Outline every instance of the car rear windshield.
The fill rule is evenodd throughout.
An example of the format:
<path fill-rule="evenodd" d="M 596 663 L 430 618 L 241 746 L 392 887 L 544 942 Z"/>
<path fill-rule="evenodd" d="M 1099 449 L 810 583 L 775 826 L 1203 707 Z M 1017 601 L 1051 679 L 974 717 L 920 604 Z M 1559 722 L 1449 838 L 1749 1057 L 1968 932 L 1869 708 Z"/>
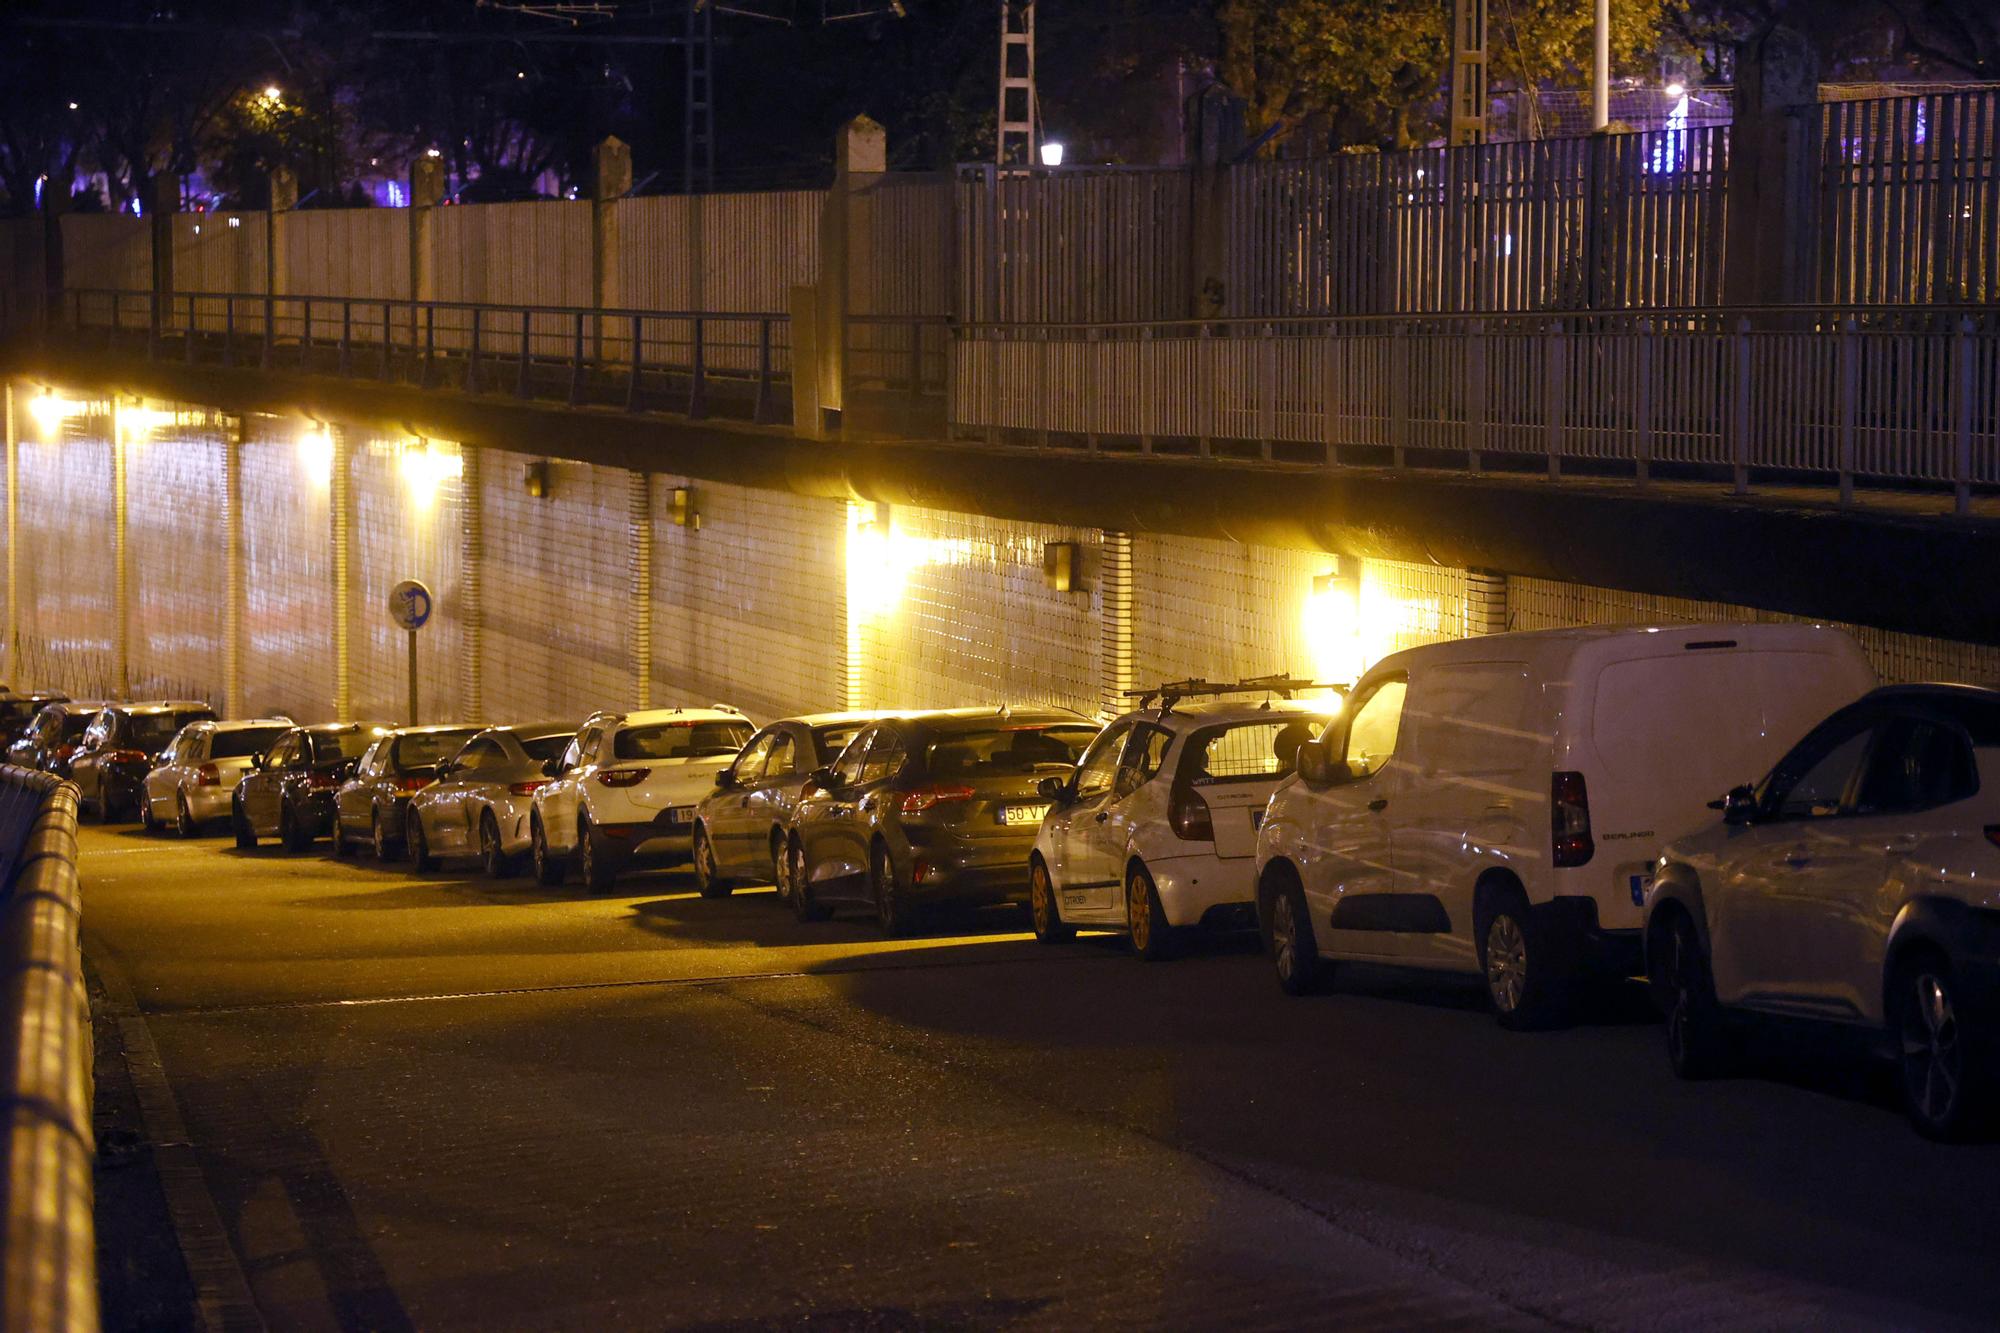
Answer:
<path fill-rule="evenodd" d="M 66 714 L 63 719 L 62 736 L 66 739 L 80 736 L 90 725 L 96 715 L 86 712 Z"/>
<path fill-rule="evenodd" d="M 152 750 L 162 749 L 184 726 L 194 722 L 213 720 L 214 714 L 209 711 L 196 711 L 149 713 L 129 715 L 127 722 L 127 740 L 136 748 Z"/>
<path fill-rule="evenodd" d="M 828 725 L 814 730 L 813 735 L 819 750 L 819 756 L 822 762 L 830 765 L 863 728 L 865 723 Z"/>
<path fill-rule="evenodd" d="M 617 733 L 614 744 L 614 758 L 626 760 L 650 760 L 725 755 L 733 755 L 747 743 L 753 733 L 748 721 L 691 721 L 644 725 L 623 729 Z"/>
<path fill-rule="evenodd" d="M 0 721 L 9 722 L 19 721 L 30 717 L 43 705 L 32 699 L 0 701 Z"/>
<path fill-rule="evenodd" d="M 522 741 L 523 751 L 533 760 L 543 763 L 563 757 L 574 738 L 574 733 L 560 733 Z"/>
<path fill-rule="evenodd" d="M 416 770 L 434 769 L 440 762 L 456 753 L 475 732 L 471 729 L 456 731 L 408 734 L 398 738 L 395 743 L 393 762 L 396 769 L 406 774 Z"/>
<path fill-rule="evenodd" d="M 283 726 L 234 729 L 215 732 L 210 747 L 209 756 L 212 760 L 245 757 L 268 750 L 273 743 L 290 728 Z"/>
<path fill-rule="evenodd" d="M 1189 747 L 1183 771 L 1190 782 L 1198 785 L 1264 780 L 1286 776 L 1294 771 L 1298 744 L 1318 738 L 1326 720 L 1321 718 L 1288 716 L 1198 731 Z"/>
<path fill-rule="evenodd" d="M 1059 723 L 992 728 L 951 734 L 933 739 L 926 751 L 926 766 L 932 779 L 969 778 L 1052 772 L 1072 768 L 1081 752 L 1097 734 L 1097 728 L 1084 724 Z"/>
<path fill-rule="evenodd" d="M 374 732 L 358 728 L 354 730 L 337 733 L 309 733 L 315 762 L 324 763 L 342 759 L 357 758 L 365 752 L 377 737 Z"/>

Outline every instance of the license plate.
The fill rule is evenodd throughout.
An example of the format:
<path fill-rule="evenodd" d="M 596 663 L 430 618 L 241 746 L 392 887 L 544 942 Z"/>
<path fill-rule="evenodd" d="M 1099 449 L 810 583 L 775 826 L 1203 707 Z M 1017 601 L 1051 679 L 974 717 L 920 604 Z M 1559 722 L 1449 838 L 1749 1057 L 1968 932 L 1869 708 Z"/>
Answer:
<path fill-rule="evenodd" d="M 1050 808 L 1046 803 L 1038 805 L 1015 805 L 1003 807 L 1000 813 L 1000 821 L 1003 825 L 1012 826 L 1039 825 Z"/>
<path fill-rule="evenodd" d="M 1262 809 L 1253 809 L 1251 813 L 1251 822 L 1253 831 L 1260 830 L 1266 812 Z"/>
<path fill-rule="evenodd" d="M 1650 869 L 1628 876 L 1628 884 L 1633 905 L 1637 907 L 1643 907 L 1645 895 L 1652 885 L 1655 873 Z"/>
<path fill-rule="evenodd" d="M 673 807 L 668 810 L 668 823 L 676 825 L 686 825 L 692 822 L 695 807 Z"/>

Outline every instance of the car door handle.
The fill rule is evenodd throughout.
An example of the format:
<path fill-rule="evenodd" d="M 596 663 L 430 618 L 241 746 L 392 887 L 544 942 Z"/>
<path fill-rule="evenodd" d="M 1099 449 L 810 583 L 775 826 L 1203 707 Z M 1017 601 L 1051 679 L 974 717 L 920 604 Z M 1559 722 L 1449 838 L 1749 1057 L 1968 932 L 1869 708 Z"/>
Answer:
<path fill-rule="evenodd" d="M 1369 811 L 1378 813 L 1386 809 L 1388 802 L 1385 798 L 1376 798 L 1368 803 L 1367 808 Z"/>

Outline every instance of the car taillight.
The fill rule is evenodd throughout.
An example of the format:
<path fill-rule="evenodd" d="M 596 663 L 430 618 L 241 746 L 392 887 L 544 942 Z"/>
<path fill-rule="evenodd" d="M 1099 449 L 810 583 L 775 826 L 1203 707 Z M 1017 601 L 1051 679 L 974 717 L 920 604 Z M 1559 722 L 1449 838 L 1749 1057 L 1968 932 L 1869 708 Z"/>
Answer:
<path fill-rule="evenodd" d="M 126 749 L 113 751 L 106 755 L 107 762 L 127 764 L 150 764 L 152 758 L 143 751 Z"/>
<path fill-rule="evenodd" d="M 970 800 L 974 795 L 973 788 L 960 785 L 933 785 L 908 792 L 903 796 L 900 806 L 901 813 L 906 815 L 926 812 L 943 803 Z"/>
<path fill-rule="evenodd" d="M 316 771 L 308 774 L 308 788 L 312 790 L 330 790 L 340 786 L 340 777 L 338 772 Z"/>
<path fill-rule="evenodd" d="M 1578 772 L 1558 772 L 1553 775 L 1551 791 L 1551 821 L 1553 845 L 1553 863 L 1559 867 L 1572 867 L 1585 865 L 1595 854 L 1584 775 Z"/>
<path fill-rule="evenodd" d="M 1183 840 L 1200 841 L 1214 841 L 1212 814 L 1203 797 L 1191 788 L 1177 788 L 1172 795 L 1169 810 L 1169 824 L 1175 835 Z"/>
<path fill-rule="evenodd" d="M 624 788 L 633 786 L 643 781 L 648 776 L 648 770 L 640 768 L 616 769 L 600 771 L 596 776 L 596 781 L 607 788 Z"/>
<path fill-rule="evenodd" d="M 516 782 L 509 785 L 509 790 L 512 795 L 519 796 L 530 796 L 544 786 L 548 785 L 548 779 L 540 779 Z"/>
<path fill-rule="evenodd" d="M 221 781 L 220 773 L 218 767 L 212 763 L 203 763 L 194 770 L 195 786 L 212 786 L 219 785 Z"/>
<path fill-rule="evenodd" d="M 51 757 L 54 762 L 64 762 L 69 760 L 75 753 L 78 747 L 72 743 L 56 747 L 52 753 Z"/>

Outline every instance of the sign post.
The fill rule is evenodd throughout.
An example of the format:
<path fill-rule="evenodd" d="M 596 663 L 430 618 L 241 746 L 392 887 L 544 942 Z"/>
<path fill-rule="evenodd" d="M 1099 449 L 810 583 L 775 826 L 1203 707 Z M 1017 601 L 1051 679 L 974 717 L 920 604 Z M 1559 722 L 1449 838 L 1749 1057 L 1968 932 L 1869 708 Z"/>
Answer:
<path fill-rule="evenodd" d="M 433 610 L 433 599 L 430 591 L 421 581 L 406 579 L 396 584 L 389 592 L 388 607 L 392 621 L 407 633 L 407 725 L 416 726 L 419 722 L 417 648 L 417 632 L 428 622 Z"/>

